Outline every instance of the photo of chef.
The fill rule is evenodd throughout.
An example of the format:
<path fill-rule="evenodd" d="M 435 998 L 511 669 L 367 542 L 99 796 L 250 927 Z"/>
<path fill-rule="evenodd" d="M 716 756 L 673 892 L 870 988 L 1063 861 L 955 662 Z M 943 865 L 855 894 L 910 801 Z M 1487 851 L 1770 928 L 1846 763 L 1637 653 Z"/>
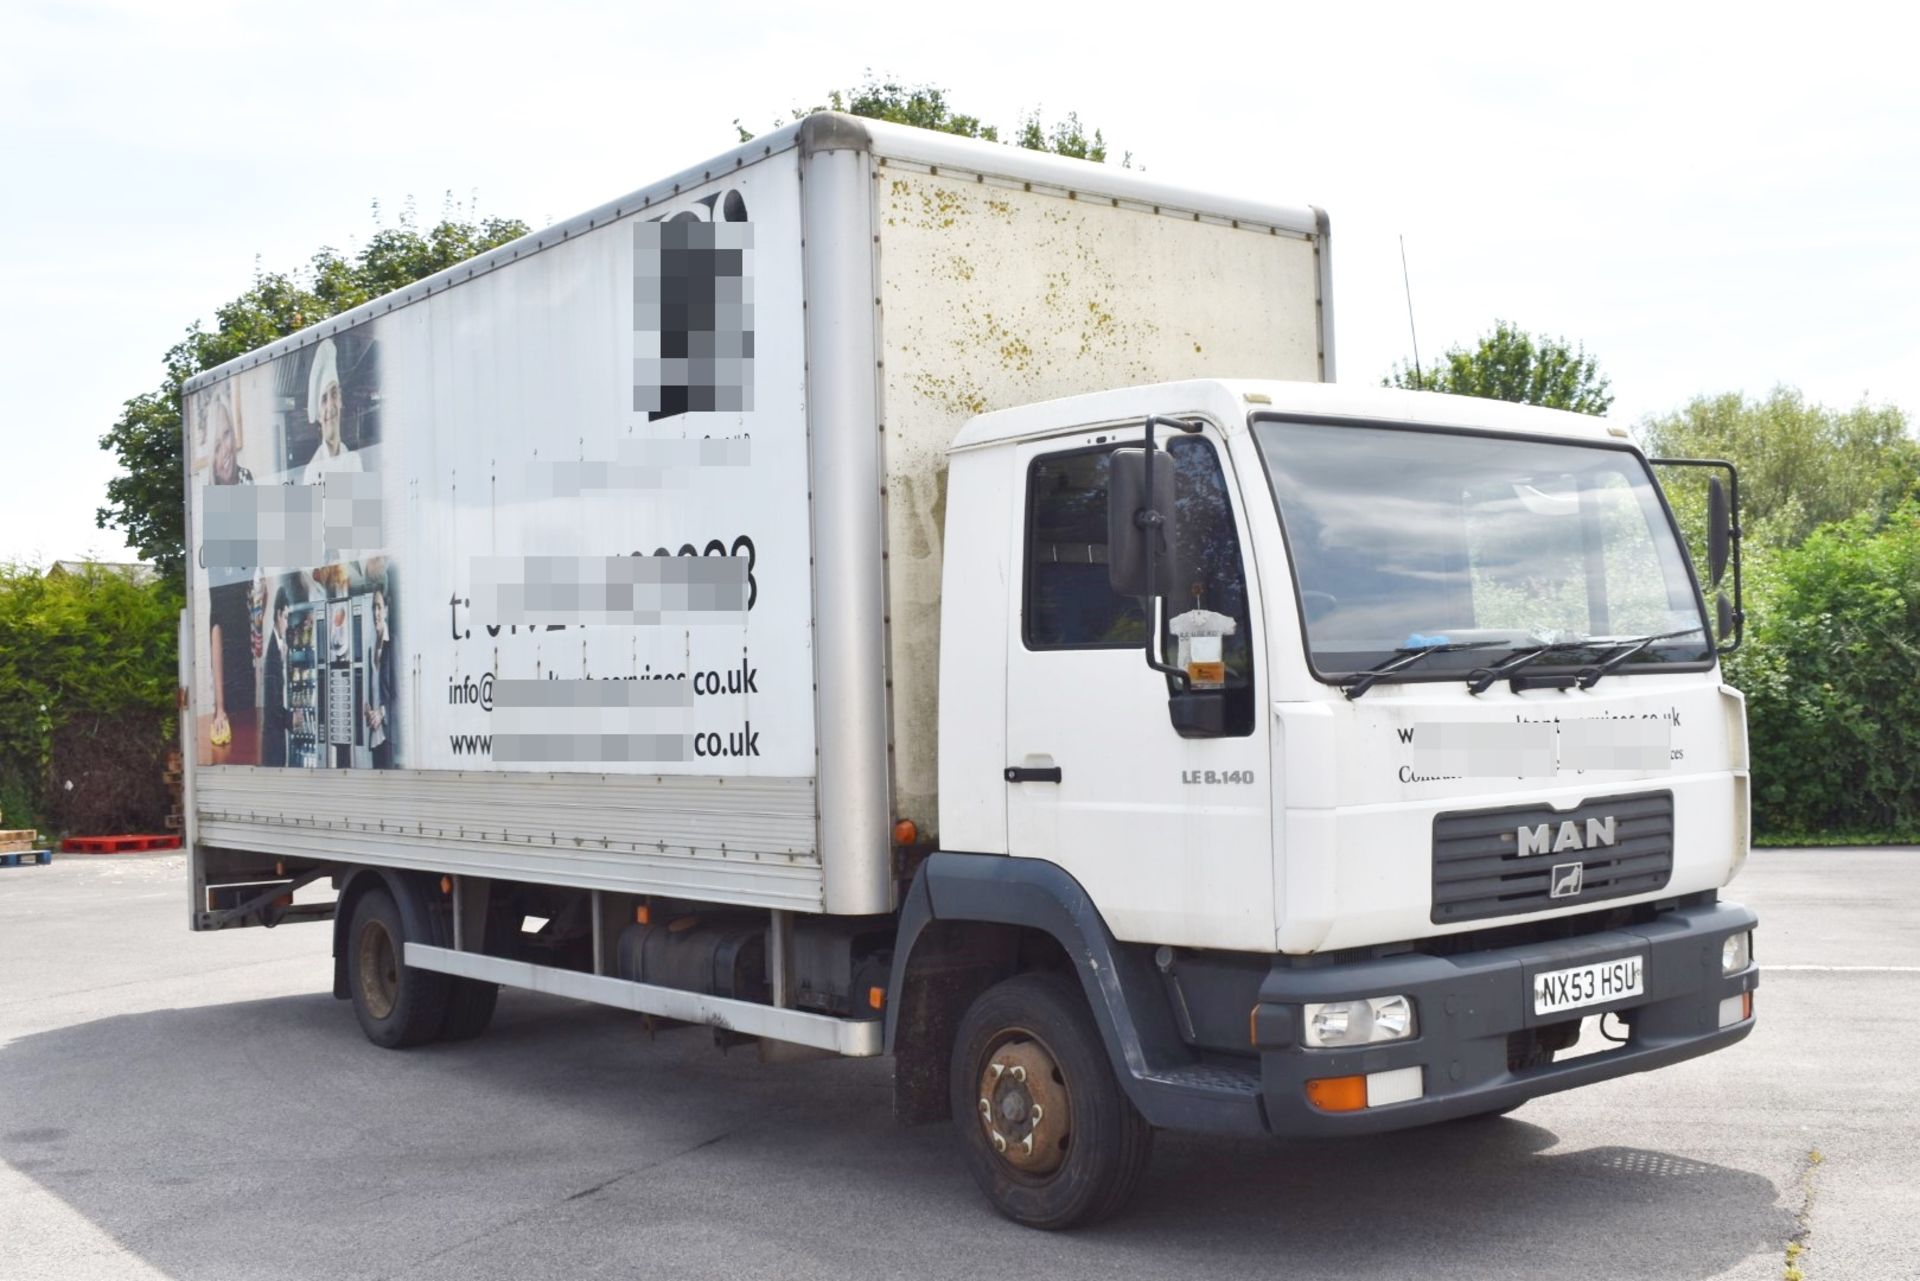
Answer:
<path fill-rule="evenodd" d="M 324 339 L 277 362 L 277 400 L 280 407 L 280 432 L 283 445 L 283 471 L 292 483 L 314 485 L 333 474 L 377 471 L 374 454 L 380 439 L 381 394 L 379 390 L 378 345 L 367 325 L 358 330 Z"/>

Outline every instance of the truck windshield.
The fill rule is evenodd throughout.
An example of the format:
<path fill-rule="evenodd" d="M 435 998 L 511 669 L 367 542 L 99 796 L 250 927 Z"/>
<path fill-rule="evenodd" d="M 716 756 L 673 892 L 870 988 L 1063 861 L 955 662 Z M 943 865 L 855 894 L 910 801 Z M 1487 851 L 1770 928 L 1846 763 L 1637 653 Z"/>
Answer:
<path fill-rule="evenodd" d="M 1707 661 L 1713 652 L 1687 562 L 1645 463 L 1631 450 L 1571 442 L 1496 437 L 1455 431 L 1319 424 L 1260 418 L 1253 430 L 1271 480 L 1297 579 L 1312 664 L 1319 677 L 1335 680 L 1374 669 L 1402 654 L 1431 647 L 1437 652 L 1377 680 L 1458 679 L 1521 651 L 1553 646 L 1531 666 L 1536 670 L 1589 665 L 1630 638 L 1661 637 L 1635 651 L 1619 670 Z"/>

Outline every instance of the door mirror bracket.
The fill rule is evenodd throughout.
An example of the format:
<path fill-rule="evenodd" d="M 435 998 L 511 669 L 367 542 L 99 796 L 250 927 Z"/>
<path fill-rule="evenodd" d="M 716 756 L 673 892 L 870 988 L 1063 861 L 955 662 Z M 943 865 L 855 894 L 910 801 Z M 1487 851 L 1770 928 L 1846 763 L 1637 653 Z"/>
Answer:
<path fill-rule="evenodd" d="M 1108 555 L 1110 587 L 1118 594 L 1141 597 L 1147 626 L 1143 649 L 1147 666 L 1176 680 L 1179 693 L 1189 692 L 1187 673 L 1161 660 L 1156 651 L 1160 602 L 1174 593 L 1173 553 L 1178 544 L 1174 478 L 1170 469 L 1155 466 L 1159 452 L 1155 439 L 1156 425 L 1192 434 L 1202 431 L 1202 423 L 1153 415 L 1145 417 L 1143 448 L 1114 450 L 1108 499 Z"/>
<path fill-rule="evenodd" d="M 1716 629 L 1715 648 L 1720 655 L 1737 651 L 1744 637 L 1744 619 L 1739 496 L 1737 468 L 1730 461 L 1714 459 L 1649 458 L 1653 466 L 1705 467 L 1725 472 L 1725 485 L 1719 476 L 1709 476 L 1707 498 L 1707 581 L 1702 587 L 1713 594 Z M 1732 570 L 1732 599 L 1730 603 L 1721 585 L 1729 565 Z"/>

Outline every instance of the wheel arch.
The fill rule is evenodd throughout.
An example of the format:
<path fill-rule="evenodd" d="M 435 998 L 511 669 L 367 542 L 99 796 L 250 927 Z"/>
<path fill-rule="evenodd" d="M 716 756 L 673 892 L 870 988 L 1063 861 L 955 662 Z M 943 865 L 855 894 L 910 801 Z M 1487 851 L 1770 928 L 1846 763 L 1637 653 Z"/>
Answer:
<path fill-rule="evenodd" d="M 1153 1063 L 1186 1061 L 1192 1055 L 1180 1038 L 1161 984 L 1142 954 L 1117 943 L 1082 886 L 1061 867 L 1041 860 L 942 852 L 930 856 L 919 869 L 901 908 L 886 1019 L 886 1048 L 895 1058 L 897 1114 L 904 1123 L 916 1123 L 946 1116 L 951 1032 L 977 995 L 1000 980 L 1037 969 L 1057 969 L 1071 973 L 1090 1008 L 1116 1077 L 1138 1110 L 1155 1120 L 1159 1095 L 1146 1081 Z"/>

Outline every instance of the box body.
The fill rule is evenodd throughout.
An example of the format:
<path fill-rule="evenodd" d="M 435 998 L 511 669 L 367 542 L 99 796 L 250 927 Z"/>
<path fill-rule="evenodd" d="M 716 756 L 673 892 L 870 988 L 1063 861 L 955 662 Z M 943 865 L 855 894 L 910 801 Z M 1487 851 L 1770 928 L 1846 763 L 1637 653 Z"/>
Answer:
<path fill-rule="evenodd" d="M 937 833 L 938 655 L 947 443 L 973 413 L 1110 386 L 1211 374 L 1315 379 L 1329 372 L 1326 230 L 1314 211 L 1216 200 L 1098 166 L 840 117 L 821 115 L 193 379 L 185 394 L 190 601 L 184 627 L 190 844 L 202 849 L 321 858 L 816 912 L 875 913 L 893 906 L 889 830 L 896 815 Z"/>

